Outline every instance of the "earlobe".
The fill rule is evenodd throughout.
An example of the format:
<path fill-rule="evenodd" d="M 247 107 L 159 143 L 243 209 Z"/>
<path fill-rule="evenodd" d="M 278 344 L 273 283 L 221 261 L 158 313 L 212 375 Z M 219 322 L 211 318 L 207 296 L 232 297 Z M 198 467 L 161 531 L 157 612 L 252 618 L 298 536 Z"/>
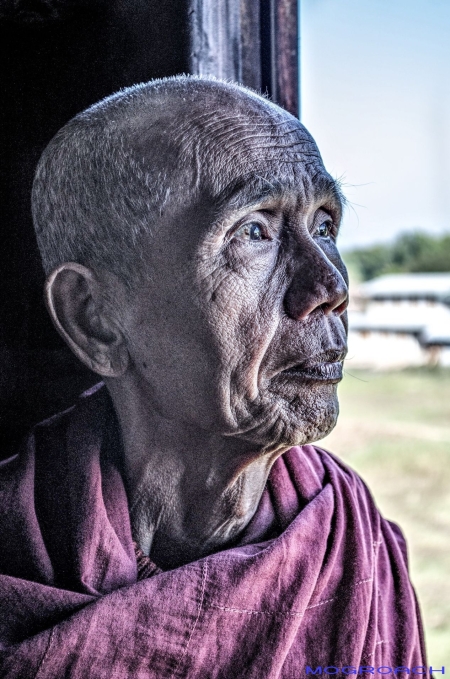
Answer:
<path fill-rule="evenodd" d="M 87 367 L 103 377 L 120 377 L 128 368 L 129 356 L 125 339 L 114 313 L 107 305 L 102 283 L 98 279 L 93 271 L 82 265 L 70 262 L 60 265 L 49 276 L 45 285 L 45 301 L 48 311 L 57 330 L 73 352 Z"/>

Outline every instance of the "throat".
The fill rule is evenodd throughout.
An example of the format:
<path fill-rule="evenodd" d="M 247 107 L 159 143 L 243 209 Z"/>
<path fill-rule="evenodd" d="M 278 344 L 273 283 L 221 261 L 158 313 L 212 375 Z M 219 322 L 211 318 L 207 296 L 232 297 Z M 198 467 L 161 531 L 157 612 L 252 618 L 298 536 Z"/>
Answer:
<path fill-rule="evenodd" d="M 220 550 L 236 542 L 256 512 L 273 462 L 283 450 L 269 453 L 254 448 L 239 437 L 226 436 L 171 416 L 164 416 L 154 408 L 150 399 L 130 377 L 131 383 L 121 386 L 114 382 L 109 386 L 120 430 L 123 454 L 123 471 L 126 483 L 133 537 L 142 552 L 163 569 L 175 568 Z"/>
<path fill-rule="evenodd" d="M 234 544 L 247 526 L 255 513 L 262 495 L 270 468 L 262 459 L 258 463 L 252 463 L 230 482 L 216 478 L 212 484 L 200 474 L 178 469 L 164 472 L 155 468 L 147 469 L 130 503 L 130 515 L 134 539 L 145 554 L 164 571 L 184 565 Z"/>

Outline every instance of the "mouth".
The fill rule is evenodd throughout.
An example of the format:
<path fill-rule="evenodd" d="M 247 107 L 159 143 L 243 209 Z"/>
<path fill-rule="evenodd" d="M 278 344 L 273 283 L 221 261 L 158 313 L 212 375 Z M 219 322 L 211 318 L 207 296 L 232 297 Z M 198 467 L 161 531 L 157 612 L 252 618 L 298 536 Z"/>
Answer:
<path fill-rule="evenodd" d="M 301 381 L 337 383 L 342 380 L 343 374 L 343 361 L 345 357 L 345 351 L 338 351 L 332 350 L 317 355 L 310 358 L 308 360 L 292 366 L 282 371 L 280 374 L 287 377 L 297 379 Z"/>

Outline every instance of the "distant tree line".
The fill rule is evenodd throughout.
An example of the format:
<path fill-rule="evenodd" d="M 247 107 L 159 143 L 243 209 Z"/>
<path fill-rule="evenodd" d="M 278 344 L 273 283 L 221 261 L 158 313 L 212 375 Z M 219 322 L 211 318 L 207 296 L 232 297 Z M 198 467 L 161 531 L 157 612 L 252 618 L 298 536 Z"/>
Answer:
<path fill-rule="evenodd" d="M 392 244 L 375 245 L 367 247 L 354 249 L 345 253 L 344 258 L 348 267 L 353 270 L 360 279 L 367 280 L 389 273 L 442 272 L 450 272 L 450 234 L 439 236 L 432 236 L 420 231 L 402 233 Z"/>

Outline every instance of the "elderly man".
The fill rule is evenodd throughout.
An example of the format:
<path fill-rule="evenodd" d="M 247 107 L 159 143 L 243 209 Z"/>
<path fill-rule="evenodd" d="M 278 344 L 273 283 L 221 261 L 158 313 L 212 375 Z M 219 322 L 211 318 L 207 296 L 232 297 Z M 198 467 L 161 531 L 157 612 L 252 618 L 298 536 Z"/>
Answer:
<path fill-rule="evenodd" d="M 0 555 L 2 672 L 4 677 L 123 679 L 156 677 L 295 679 L 308 674 L 426 673 L 419 614 L 407 572 L 404 542 L 398 529 L 380 516 L 366 488 L 357 476 L 324 450 L 310 445 L 332 429 L 338 414 L 336 391 L 346 350 L 346 272 L 335 245 L 343 203 L 337 186 L 325 170 L 313 139 L 295 118 L 250 90 L 213 80 L 181 77 L 144 84 L 118 93 L 77 116 L 56 135 L 40 159 L 33 190 L 33 216 L 47 278 L 45 298 L 56 328 L 78 357 L 104 380 L 72 408 L 35 428 L 18 455 L 3 465 L 0 472 L 2 550 Z"/>

